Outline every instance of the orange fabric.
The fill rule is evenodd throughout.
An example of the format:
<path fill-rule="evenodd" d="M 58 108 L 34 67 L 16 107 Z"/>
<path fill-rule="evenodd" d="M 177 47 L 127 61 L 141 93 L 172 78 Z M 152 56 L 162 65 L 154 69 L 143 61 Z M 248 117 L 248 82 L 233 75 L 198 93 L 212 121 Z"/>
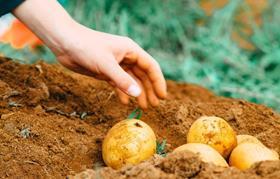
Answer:
<path fill-rule="evenodd" d="M 10 28 L 0 37 L 0 41 L 4 43 L 10 43 L 13 48 L 18 49 L 24 48 L 25 46 L 29 46 L 33 48 L 34 48 L 37 46 L 43 45 L 42 41 L 36 36 L 22 23 L 17 19 L 13 21 Z"/>

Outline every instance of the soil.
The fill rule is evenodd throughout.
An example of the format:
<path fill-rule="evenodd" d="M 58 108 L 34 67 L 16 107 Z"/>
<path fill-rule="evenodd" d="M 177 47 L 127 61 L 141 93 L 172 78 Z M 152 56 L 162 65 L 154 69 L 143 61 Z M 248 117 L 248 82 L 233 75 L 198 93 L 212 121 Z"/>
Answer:
<path fill-rule="evenodd" d="M 119 170 L 114 170 L 104 165 L 101 155 L 101 143 L 108 130 L 116 123 L 126 118 L 131 111 L 138 106 L 134 101 L 126 107 L 120 103 L 112 88 L 103 82 L 99 82 L 91 78 L 72 73 L 57 65 L 50 65 L 42 62 L 32 65 L 23 65 L 6 58 L 0 58 L 0 178 L 63 178 L 67 176 L 73 178 L 188 178 L 280 178 L 280 161 L 269 161 L 258 163 L 246 171 L 241 171 L 233 167 L 223 168 L 202 162 L 195 154 L 184 152 L 175 154 L 171 153 L 164 157 L 156 155 L 150 159 L 134 166 L 127 166 Z M 184 84 L 168 81 L 169 94 L 168 99 L 161 102 L 159 107 L 149 109 L 144 111 L 142 119 L 153 128 L 159 140 L 167 139 L 167 151 L 170 152 L 175 148 L 185 143 L 185 135 L 193 121 L 204 115 L 213 115 L 224 118 L 235 130 L 239 134 L 250 134 L 255 136 L 267 146 L 280 153 L 280 115 L 271 109 L 264 106 L 251 103 L 238 99 L 232 99 L 216 96 L 208 90 L 196 85 Z"/>

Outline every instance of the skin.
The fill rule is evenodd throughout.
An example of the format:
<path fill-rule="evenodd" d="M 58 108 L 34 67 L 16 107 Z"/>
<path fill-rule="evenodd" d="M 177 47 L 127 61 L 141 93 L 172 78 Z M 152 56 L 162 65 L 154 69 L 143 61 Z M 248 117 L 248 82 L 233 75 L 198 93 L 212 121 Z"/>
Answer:
<path fill-rule="evenodd" d="M 271 161 L 275 160 L 279 160 L 279 158 L 278 154 L 262 145 L 254 143 L 243 143 L 239 145 L 232 151 L 232 152 L 230 156 L 229 161 L 230 166 L 233 166 L 239 169 L 244 170 L 248 169 L 249 168 L 255 163 L 257 162 L 270 160 Z"/>
<path fill-rule="evenodd" d="M 136 97 L 141 108 L 147 108 L 149 104 L 156 107 L 159 103 L 159 99 L 163 99 L 167 96 L 166 83 L 159 65 L 154 58 L 142 49 L 139 45 L 129 38 L 105 33 L 90 29 L 78 23 L 70 17 L 68 13 L 63 8 L 56 0 L 50 0 L 46 1 L 40 0 L 26 0 L 12 12 L 19 19 L 41 39 L 54 53 L 61 64 L 67 68 L 75 72 L 93 77 L 100 80 L 105 80 L 114 87 L 122 103 L 127 104 L 129 103 L 130 96 Z"/>
<path fill-rule="evenodd" d="M 212 163 L 218 166 L 227 167 L 228 167 L 228 165 L 224 158 L 213 148 L 208 145 L 200 143 L 187 143 L 189 144 L 185 144 L 175 149 L 174 152 L 189 151 L 198 154 L 202 161 L 209 163 Z"/>
<path fill-rule="evenodd" d="M 215 149 L 225 158 L 227 158 L 234 147 L 236 147 L 237 143 L 236 135 L 234 131 L 231 127 L 226 121 L 221 118 L 220 118 L 213 116 L 203 116 L 196 120 L 192 125 L 187 135 L 187 143 L 202 143 L 207 144 L 214 148 Z"/>
<path fill-rule="evenodd" d="M 237 135 L 237 144 L 239 145 L 243 143 L 253 143 L 263 145 L 261 141 L 259 141 L 256 137 L 249 135 L 243 134 L 245 135 Z"/>
<path fill-rule="evenodd" d="M 129 120 L 124 120 L 118 123 L 110 129 L 105 138 L 102 145 L 102 154 L 104 162 L 109 166 L 115 169 L 119 169 L 127 164 L 137 164 L 149 158 L 156 153 L 156 137 L 153 131 L 147 124 L 140 120 L 136 119 L 127 119 Z"/>

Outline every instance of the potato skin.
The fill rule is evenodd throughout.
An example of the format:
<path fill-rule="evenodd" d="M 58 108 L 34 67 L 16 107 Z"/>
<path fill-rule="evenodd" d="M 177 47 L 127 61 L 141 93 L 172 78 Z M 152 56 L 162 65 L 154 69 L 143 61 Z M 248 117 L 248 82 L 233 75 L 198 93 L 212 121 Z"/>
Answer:
<path fill-rule="evenodd" d="M 198 154 L 201 160 L 207 163 L 211 163 L 215 165 L 224 167 L 228 167 L 228 165 L 225 159 L 221 156 L 219 152 L 218 152 L 214 149 L 208 145 L 199 143 L 190 143 L 180 146 L 173 151 L 174 152 L 189 151 Z"/>
<path fill-rule="evenodd" d="M 250 135 L 244 134 L 242 135 L 237 135 L 237 145 L 239 145 L 243 143 L 252 143 L 259 144 L 264 146 L 264 144 L 259 140 L 255 137 Z"/>
<path fill-rule="evenodd" d="M 237 135 L 237 145 L 240 145 L 244 143 L 252 143 L 260 145 L 267 148 L 267 146 L 266 146 L 259 140 L 255 137 L 250 135 L 242 134 L 244 135 Z M 275 151 L 276 150 L 270 149 L 275 155 L 278 159 L 279 158 L 279 154 Z"/>
<path fill-rule="evenodd" d="M 136 119 L 128 119 L 120 122 L 115 125 L 110 129 L 105 138 L 102 145 L 102 153 L 103 159 L 107 166 L 109 166 L 115 169 L 118 169 L 122 167 L 127 164 L 136 164 L 151 157 L 151 156 L 155 154 L 156 150 L 156 137 L 153 131 L 147 124 L 140 120 Z"/>
<path fill-rule="evenodd" d="M 274 151 L 269 149 L 262 145 L 254 143 L 241 143 L 243 144 L 239 144 L 232 152 L 230 156 L 229 161 L 230 166 L 233 166 L 239 169 L 244 170 L 250 168 L 254 163 L 262 161 L 271 160 L 279 160 L 279 157 L 278 153 Z"/>
<path fill-rule="evenodd" d="M 192 125 L 187 135 L 187 143 L 203 143 L 209 145 L 218 151 L 224 158 L 228 157 L 230 153 L 237 144 L 237 140 L 235 131 L 234 131 L 228 123 L 223 119 L 218 117 L 212 116 L 203 116 L 196 120 Z"/>

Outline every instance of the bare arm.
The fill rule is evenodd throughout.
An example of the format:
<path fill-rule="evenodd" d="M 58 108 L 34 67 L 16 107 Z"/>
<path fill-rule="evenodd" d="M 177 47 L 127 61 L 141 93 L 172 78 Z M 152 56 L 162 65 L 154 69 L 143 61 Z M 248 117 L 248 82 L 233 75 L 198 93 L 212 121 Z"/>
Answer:
<path fill-rule="evenodd" d="M 55 0 L 27 0 L 15 9 L 13 13 L 17 17 L 31 29 L 56 55 L 59 62 L 66 67 L 76 72 L 94 77 L 101 80 L 105 80 L 115 87 L 121 101 L 126 104 L 130 101 L 128 95 L 137 97 L 139 104 L 142 108 L 146 108 L 149 102 L 153 106 L 158 105 L 158 99 L 166 97 L 166 84 L 160 68 L 157 62 L 146 52 L 133 41 L 129 38 L 100 32 L 93 30 L 81 25 L 72 19 L 59 3 Z"/>

